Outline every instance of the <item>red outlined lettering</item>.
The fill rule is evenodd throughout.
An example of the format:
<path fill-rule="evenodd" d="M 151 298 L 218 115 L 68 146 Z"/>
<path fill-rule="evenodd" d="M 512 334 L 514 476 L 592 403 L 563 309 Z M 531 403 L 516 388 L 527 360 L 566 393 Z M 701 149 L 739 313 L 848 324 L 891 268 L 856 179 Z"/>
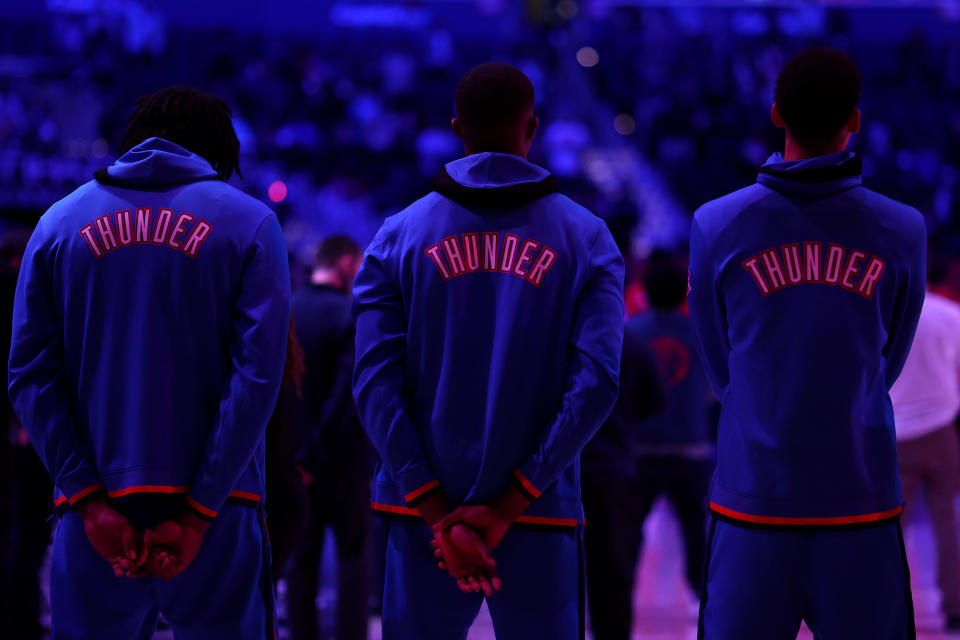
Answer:
<path fill-rule="evenodd" d="M 753 256 L 742 262 L 743 268 L 750 273 L 753 277 L 763 296 L 768 296 L 771 292 L 771 290 L 763 276 L 759 266 L 759 259 L 757 256 Z"/>
<path fill-rule="evenodd" d="M 152 238 L 152 244 L 165 244 L 168 232 L 169 232 L 173 215 L 173 210 L 163 208 L 159 210 Z"/>
<path fill-rule="evenodd" d="M 442 244 L 444 249 L 454 277 L 464 274 L 467 270 L 465 266 L 461 249 L 456 235 L 454 235 L 442 240 Z"/>
<path fill-rule="evenodd" d="M 869 261 L 860 282 L 857 293 L 868 299 L 872 299 L 877 284 L 885 270 L 885 262 L 877 256 L 872 256 Z"/>
<path fill-rule="evenodd" d="M 796 243 L 784 245 L 782 248 L 783 260 L 786 269 L 787 279 L 791 285 L 799 285 L 803 280 L 803 272 L 800 255 L 800 245 Z"/>
<path fill-rule="evenodd" d="M 171 233 L 167 241 L 168 246 L 174 249 L 180 249 L 181 246 L 177 239 L 179 235 L 181 235 L 186 232 L 184 225 L 194 221 L 194 216 L 186 212 L 182 212 L 178 217 Z"/>
<path fill-rule="evenodd" d="M 822 282 L 826 284 L 834 285 L 839 282 L 841 269 L 844 261 L 845 251 L 844 246 L 832 243 L 828 245 L 827 258 Z"/>
<path fill-rule="evenodd" d="M 120 246 L 129 246 L 133 240 L 133 234 L 132 217 L 130 209 L 115 212 L 116 226 Z"/>
<path fill-rule="evenodd" d="M 517 250 L 520 243 L 519 235 L 510 233 L 506 233 L 503 241 L 499 271 L 503 273 L 509 273 L 513 268 L 517 255 Z"/>
<path fill-rule="evenodd" d="M 843 276 L 841 280 L 841 286 L 846 289 L 852 292 L 856 292 L 857 284 L 851 280 L 855 276 L 860 273 L 860 267 L 857 263 L 863 261 L 867 255 L 865 252 L 858 250 L 853 250 L 850 253 L 843 271 Z"/>
<path fill-rule="evenodd" d="M 483 232 L 483 247 L 482 270 L 491 272 L 497 270 L 499 234 L 495 232 Z"/>
<path fill-rule="evenodd" d="M 152 212 L 152 208 L 148 207 L 146 208 L 137 208 L 136 212 L 135 243 L 140 244 L 146 244 L 150 242 L 149 236 L 151 224 Z"/>
<path fill-rule="evenodd" d="M 764 266 L 773 291 L 777 291 L 787 286 L 787 283 L 781 263 L 776 249 L 769 249 L 759 253 Z"/>
<path fill-rule="evenodd" d="M 532 251 L 537 252 L 541 246 L 539 242 L 531 239 L 527 239 L 522 243 L 519 256 L 513 269 L 513 273 L 524 279 L 527 275 L 526 265 L 533 260 L 533 256 L 529 253 Z"/>
<path fill-rule="evenodd" d="M 99 217 L 94 221 L 102 244 L 106 253 L 111 252 L 119 246 L 116 239 L 111 221 L 110 216 L 105 214 Z"/>
<path fill-rule="evenodd" d="M 86 239 L 88 245 L 98 260 L 104 253 L 100 248 L 93 234 L 93 224 L 89 224 L 79 230 L 79 234 Z"/>
<path fill-rule="evenodd" d="M 429 247 L 423 252 L 432 259 L 441 276 L 444 281 L 449 281 L 452 277 L 441 256 L 441 250 L 440 243 L 436 243 Z"/>
<path fill-rule="evenodd" d="M 480 238 L 479 233 L 466 233 L 462 235 L 463 240 L 462 245 L 467 269 L 472 272 L 477 272 L 480 268 Z"/>
<path fill-rule="evenodd" d="M 557 252 L 547 246 L 544 246 L 527 276 L 527 280 L 536 287 L 540 288 L 547 273 L 555 264 L 557 256 Z"/>
<path fill-rule="evenodd" d="M 187 239 L 183 244 L 182 251 L 191 257 L 195 258 L 200 246 L 209 236 L 212 231 L 212 225 L 203 219 L 199 219 Z"/>
<path fill-rule="evenodd" d="M 810 283 L 821 282 L 821 258 L 822 246 L 820 242 L 804 242 L 804 281 Z"/>

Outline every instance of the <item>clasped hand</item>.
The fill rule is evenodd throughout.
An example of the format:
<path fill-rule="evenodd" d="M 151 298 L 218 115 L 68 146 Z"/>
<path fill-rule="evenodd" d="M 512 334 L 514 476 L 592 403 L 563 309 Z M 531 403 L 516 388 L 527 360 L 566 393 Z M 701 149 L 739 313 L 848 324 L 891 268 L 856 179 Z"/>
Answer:
<path fill-rule="evenodd" d="M 103 498 L 96 498 L 81 505 L 77 510 L 83 519 L 85 532 L 94 549 L 111 565 L 115 576 L 136 578 L 149 575 L 169 581 L 184 571 L 199 553 L 204 535 L 210 523 L 190 514 L 184 514 L 176 520 L 166 521 L 142 533 L 124 516 L 116 511 Z"/>
<path fill-rule="evenodd" d="M 439 568 L 449 572 L 457 581 L 458 587 L 465 592 L 483 592 L 487 597 L 503 587 L 491 552 L 500 544 L 511 522 L 493 508 L 485 506 L 461 506 L 433 525 L 434 538 L 431 543 Z"/>

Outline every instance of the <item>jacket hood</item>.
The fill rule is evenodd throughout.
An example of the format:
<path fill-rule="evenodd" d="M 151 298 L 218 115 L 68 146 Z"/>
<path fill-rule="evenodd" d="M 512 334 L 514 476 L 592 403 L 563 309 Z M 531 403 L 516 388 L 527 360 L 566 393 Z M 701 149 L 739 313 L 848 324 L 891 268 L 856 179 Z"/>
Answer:
<path fill-rule="evenodd" d="M 217 179 L 217 173 L 206 159 L 162 138 L 153 137 L 146 140 L 131 149 L 110 166 L 94 172 L 95 179 L 102 184 L 130 189 L 151 190 L 166 188 L 197 181 Z"/>
<path fill-rule="evenodd" d="M 462 205 L 501 208 L 521 206 L 558 191 L 556 179 L 545 169 L 513 154 L 486 152 L 478 154 L 473 154 L 447 164 L 434 179 L 433 186 L 434 190 Z"/>
<path fill-rule="evenodd" d="M 781 153 L 774 153 L 759 170 L 758 183 L 780 192 L 803 193 L 813 195 L 825 195 L 842 191 L 862 184 L 862 163 L 860 157 L 851 152 L 844 151 L 797 161 L 785 161 Z"/>

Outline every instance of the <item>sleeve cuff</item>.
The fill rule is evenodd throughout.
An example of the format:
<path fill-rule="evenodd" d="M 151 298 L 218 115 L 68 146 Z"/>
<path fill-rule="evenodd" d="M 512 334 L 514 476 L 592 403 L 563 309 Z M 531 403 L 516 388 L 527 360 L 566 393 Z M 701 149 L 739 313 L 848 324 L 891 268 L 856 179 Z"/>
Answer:
<path fill-rule="evenodd" d="M 542 494 L 542 490 L 538 489 L 519 468 L 514 470 L 511 480 L 525 496 L 532 502 L 539 498 Z"/>
<path fill-rule="evenodd" d="M 434 479 L 416 489 L 406 494 L 404 498 L 409 507 L 413 507 L 440 491 L 440 484 L 438 480 Z"/>
<path fill-rule="evenodd" d="M 440 484 L 424 461 L 406 468 L 401 472 L 396 474 L 397 481 L 404 495 L 404 500 L 411 508 L 441 490 Z"/>
<path fill-rule="evenodd" d="M 206 521 L 212 521 L 217 517 L 218 512 L 202 504 L 192 497 L 189 494 L 185 499 L 185 503 L 189 511 L 195 515 Z"/>
<path fill-rule="evenodd" d="M 76 507 L 89 499 L 94 497 L 104 492 L 104 486 L 99 482 L 80 490 L 67 498 L 67 501 L 71 507 Z"/>

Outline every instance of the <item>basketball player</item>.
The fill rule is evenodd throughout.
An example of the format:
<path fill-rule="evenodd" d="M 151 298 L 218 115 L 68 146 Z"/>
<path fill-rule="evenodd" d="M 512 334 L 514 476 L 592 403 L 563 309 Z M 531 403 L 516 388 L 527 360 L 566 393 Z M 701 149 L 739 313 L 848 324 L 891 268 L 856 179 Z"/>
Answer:
<path fill-rule="evenodd" d="M 624 314 L 622 258 L 604 222 L 560 194 L 552 174 L 525 159 L 537 128 L 533 87 L 522 71 L 504 63 L 487 63 L 468 71 L 457 86 L 454 130 L 464 142 L 467 156 L 446 165 L 434 183 L 434 191 L 385 223 L 370 246 L 354 287 L 357 312 L 357 360 L 354 387 L 360 418 L 382 458 L 374 485 L 373 508 L 388 516 L 383 631 L 390 640 L 465 638 L 486 594 L 498 639 L 577 639 L 582 633 L 581 509 L 578 454 L 609 413 L 616 399 Z M 474 565 L 464 578 L 455 539 L 463 537 L 464 521 L 483 539 L 468 559 L 487 557 L 483 545 L 490 549 L 503 586 L 486 565 Z M 464 593 L 437 568 L 430 544 L 435 535 L 446 567 L 459 576 Z"/>
<path fill-rule="evenodd" d="M 61 515 L 51 555 L 52 639 L 150 639 L 161 611 L 178 639 L 275 638 L 274 607 L 264 526 L 264 429 L 274 407 L 282 375 L 290 310 L 289 277 L 284 239 L 276 217 L 266 206 L 225 183 L 238 168 L 239 145 L 227 106 L 217 96 L 177 86 L 138 100 L 124 136 L 119 160 L 52 207 L 41 218 L 24 255 L 16 294 L 8 386 L 14 407 L 55 483 L 55 503 Z"/>
<path fill-rule="evenodd" d="M 702 206 L 695 215 L 691 232 L 689 304 L 708 376 L 723 407 L 719 425 L 717 465 L 709 500 L 711 515 L 699 635 L 706 640 L 794 639 L 803 619 L 820 640 L 904 640 L 915 635 L 908 574 L 899 519 L 902 509 L 892 408 L 888 391 L 900 373 L 910 347 L 924 298 L 926 235 L 923 217 L 915 210 L 862 187 L 860 158 L 845 149 L 860 126 L 858 70 L 846 54 L 834 49 L 810 49 L 796 56 L 779 72 L 772 121 L 787 130 L 784 154 L 776 153 L 761 167 L 757 183 Z"/>

